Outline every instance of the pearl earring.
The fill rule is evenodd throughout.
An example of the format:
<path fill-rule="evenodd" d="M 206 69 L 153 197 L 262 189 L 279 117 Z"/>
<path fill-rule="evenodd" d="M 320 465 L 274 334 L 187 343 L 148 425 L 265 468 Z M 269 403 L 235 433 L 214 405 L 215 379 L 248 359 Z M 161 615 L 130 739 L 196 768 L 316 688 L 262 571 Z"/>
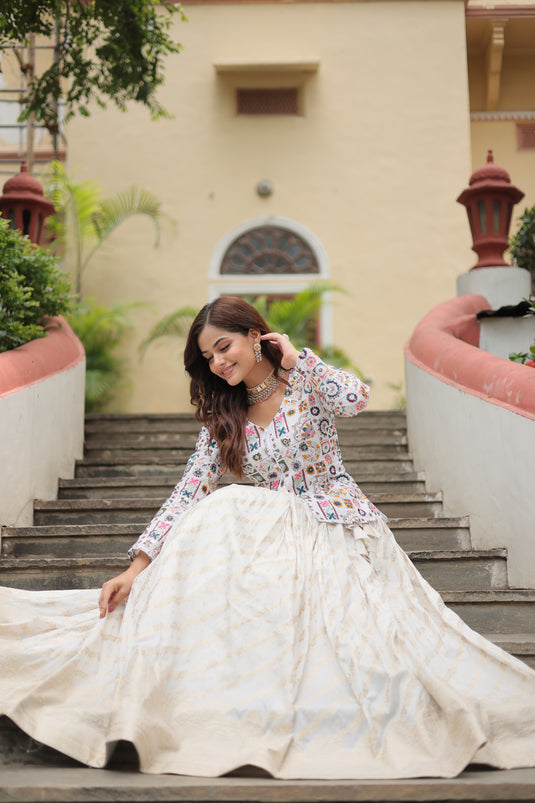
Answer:
<path fill-rule="evenodd" d="M 259 342 L 255 342 L 253 346 L 254 351 L 255 359 L 257 363 L 260 363 L 262 360 L 261 346 Z"/>

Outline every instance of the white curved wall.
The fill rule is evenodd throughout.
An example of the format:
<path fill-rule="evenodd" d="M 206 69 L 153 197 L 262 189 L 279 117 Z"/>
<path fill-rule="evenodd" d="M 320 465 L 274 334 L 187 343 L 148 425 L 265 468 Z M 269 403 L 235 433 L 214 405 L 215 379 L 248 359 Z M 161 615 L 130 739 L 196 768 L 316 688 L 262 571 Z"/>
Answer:
<path fill-rule="evenodd" d="M 475 548 L 507 547 L 509 583 L 517 587 L 535 587 L 535 495 L 533 486 L 535 475 L 535 421 L 442 381 L 405 357 L 409 441 L 416 469 L 426 473 L 426 485 L 429 491 L 443 490 L 445 514 L 451 516 L 470 515 L 472 541 Z"/>
<path fill-rule="evenodd" d="M 56 499 L 58 477 L 68 478 L 73 476 L 76 459 L 83 457 L 84 419 L 85 358 L 82 346 L 64 320 L 60 318 L 61 324 L 46 337 L 0 355 L 0 525 L 26 526 L 33 524 L 33 499 Z"/>

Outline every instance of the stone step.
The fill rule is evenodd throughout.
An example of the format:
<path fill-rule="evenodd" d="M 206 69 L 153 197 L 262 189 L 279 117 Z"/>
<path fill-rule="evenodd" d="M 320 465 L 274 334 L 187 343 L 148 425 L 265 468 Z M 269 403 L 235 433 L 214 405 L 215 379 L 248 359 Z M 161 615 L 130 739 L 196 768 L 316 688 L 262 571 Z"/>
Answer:
<path fill-rule="evenodd" d="M 63 499 L 117 498 L 146 497 L 155 496 L 167 498 L 173 489 L 179 476 L 159 477 L 110 478 L 91 477 L 74 479 L 59 479 L 58 498 Z M 379 474 L 364 480 L 360 485 L 361 489 L 369 496 L 384 493 L 422 494 L 426 491 L 425 487 L 424 474 L 414 472 L 402 477 L 385 477 Z M 235 481 L 230 478 L 226 482 Z"/>
<path fill-rule="evenodd" d="M 392 531 L 398 543 L 405 551 L 442 549 L 440 550 L 471 549 L 469 517 L 454 518 L 441 516 L 436 518 L 412 518 L 408 517 L 396 518 L 392 517 L 388 521 L 388 525 Z"/>
<path fill-rule="evenodd" d="M 18 527 L 3 527 L 1 535 L 1 559 L 10 558 L 15 559 L 42 556 L 70 557 L 124 555 L 143 530 L 144 523 L 116 524 L 103 523 L 105 524 L 82 524 Z"/>
<path fill-rule="evenodd" d="M 198 433 L 198 429 L 191 431 L 135 431 L 127 432 L 117 431 L 101 432 L 88 434 L 86 430 L 85 445 L 86 451 L 109 448 L 149 448 L 153 446 L 157 448 L 188 448 L 190 452 L 194 449 Z M 407 446 L 407 436 L 404 430 L 360 428 L 362 429 L 341 430 L 339 434 L 343 449 L 350 446 Z"/>
<path fill-rule="evenodd" d="M 90 435 L 101 432 L 169 431 L 198 431 L 201 424 L 195 420 L 193 413 L 173 413 L 145 414 L 125 413 L 121 414 L 111 413 L 109 414 L 87 414 L 85 420 L 86 432 Z M 387 411 L 365 411 L 354 417 L 336 417 L 336 426 L 338 430 L 383 429 L 398 429 L 407 430 L 406 411 Z"/>
<path fill-rule="evenodd" d="M 75 472 L 76 478 L 87 477 L 129 477 L 152 476 L 173 476 L 176 482 L 183 472 L 187 458 L 178 459 L 164 450 L 161 454 L 146 452 L 141 455 L 122 457 L 115 455 L 111 457 L 91 456 L 77 462 Z M 370 455 L 357 459 L 344 459 L 345 469 L 359 482 L 371 475 L 376 476 L 379 472 L 390 477 L 415 473 L 412 458 L 406 454 L 399 453 L 391 455 L 387 458 Z"/>
<path fill-rule="evenodd" d="M 503 633 L 482 633 L 485 637 L 504 650 L 515 656 L 526 663 L 530 667 L 535 668 L 535 632 L 527 633 Z"/>
<path fill-rule="evenodd" d="M 38 500 L 34 501 L 34 525 L 78 523 L 117 522 L 150 521 L 167 497 L 162 496 L 145 498 L 79 499 Z M 434 517 L 439 515 L 442 509 L 442 494 L 403 494 L 377 493 L 372 501 L 388 516 Z"/>
<path fill-rule="evenodd" d="M 0 803 L 88 803 L 93 800 L 108 803 L 242 803 L 249 800 L 258 803 L 387 803 L 395 801 L 410 803 L 453 801 L 457 803 L 478 803 L 482 801 L 534 803 L 535 799 L 535 769 L 496 770 L 473 765 L 453 779 L 430 778 L 393 780 L 274 780 L 254 768 L 243 769 L 222 778 L 205 778 L 175 775 L 149 775 L 138 772 L 136 766 L 126 765 L 115 755 L 107 770 L 97 770 L 84 767 L 56 753 L 58 758 L 45 760 L 45 766 L 19 765 L 3 767 L 0 785 Z M 36 749 L 34 761 L 40 760 Z"/>
<path fill-rule="evenodd" d="M 82 589 L 99 588 L 105 580 L 123 571 L 130 564 L 127 556 L 109 555 L 105 557 L 74 557 L 62 558 L 43 556 L 36 558 L 6 558 L 0 560 L 0 585 L 12 588 L 17 588 L 29 590 L 51 590 Z"/>
<path fill-rule="evenodd" d="M 67 550 L 33 556 L 29 555 L 0 559 L 0 585 L 27 589 L 80 588 L 91 588 L 100 586 L 106 579 L 122 571 L 130 564 L 123 550 L 113 553 L 109 549 L 105 555 L 92 556 L 87 549 L 67 549 L 73 545 L 66 541 Z M 507 588 L 506 549 L 487 550 L 432 550 L 409 551 L 408 555 L 423 576 L 438 590 L 481 590 L 502 589 Z"/>
<path fill-rule="evenodd" d="M 90 556 L 123 555 L 144 529 L 145 522 L 129 523 L 70 524 L 26 527 L 3 527 L 1 534 L 1 557 L 6 558 L 42 556 Z M 471 550 L 468 518 L 441 518 L 391 518 L 388 523 L 398 542 L 406 551 Z"/>
<path fill-rule="evenodd" d="M 124 441 L 111 441 L 106 445 L 102 446 L 102 442 L 98 441 L 95 449 L 90 442 L 85 444 L 85 459 L 121 459 L 145 461 L 150 459 L 180 462 L 184 462 L 191 456 L 192 446 L 170 446 L 164 442 L 148 442 L 131 445 Z M 342 443 L 342 453 L 344 461 L 361 461 L 399 459 L 410 460 L 406 445 L 384 445 L 348 446 Z"/>
<path fill-rule="evenodd" d="M 533 633 L 535 622 L 535 590 L 517 589 L 509 590 L 473 591 L 442 591 L 441 595 L 448 607 L 454 611 L 473 629 L 479 632 L 491 632 L 505 634 L 520 632 Z"/>
<path fill-rule="evenodd" d="M 102 418 L 92 419 L 86 415 L 85 426 L 85 436 L 87 440 L 96 437 L 127 437 L 131 435 L 157 433 L 182 433 L 186 435 L 196 436 L 201 428 L 201 423 L 196 421 L 192 415 L 173 415 L 150 417 L 142 415 L 135 415 L 115 418 Z"/>
<path fill-rule="evenodd" d="M 154 414 L 130 413 L 112 414 L 87 414 L 85 418 L 85 428 L 87 436 L 91 436 L 100 432 L 153 432 L 178 431 L 191 432 L 198 431 L 202 424 L 195 419 L 193 413 L 170 413 Z M 335 416 L 336 429 L 345 431 L 373 429 L 384 430 L 399 430 L 406 431 L 407 427 L 406 411 L 365 411 L 354 417 Z"/>

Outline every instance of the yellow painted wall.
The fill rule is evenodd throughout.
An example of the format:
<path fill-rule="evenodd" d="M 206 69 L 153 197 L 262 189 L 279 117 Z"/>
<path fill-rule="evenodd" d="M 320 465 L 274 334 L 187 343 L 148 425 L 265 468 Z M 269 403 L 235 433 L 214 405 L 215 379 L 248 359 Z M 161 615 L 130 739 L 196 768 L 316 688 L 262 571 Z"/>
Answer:
<path fill-rule="evenodd" d="M 496 8 L 497 13 L 501 13 L 502 10 L 507 8 L 512 9 L 523 7 L 529 8 L 534 6 L 533 0 L 496 0 L 496 2 L 489 2 L 489 0 L 468 0 L 467 4 L 467 8 L 471 9 L 478 8 L 487 10 Z"/>
<path fill-rule="evenodd" d="M 523 150 L 518 147 L 517 125 L 535 125 L 535 4 L 526 2 L 515 6 L 523 5 L 530 16 L 508 17 L 503 11 L 487 9 L 488 18 L 467 19 L 469 89 L 472 118 L 471 128 L 472 158 L 473 170 L 485 163 L 488 149 L 493 149 L 494 161 L 508 171 L 512 180 L 526 195 L 516 207 L 510 234 L 516 233 L 519 217 L 525 208 L 535 206 L 535 150 Z M 487 85 L 486 50 L 494 15 L 498 24 L 504 22 L 504 45 L 497 102 L 493 110 L 486 109 L 486 89 Z M 476 5 L 471 0 L 470 7 Z"/>
<path fill-rule="evenodd" d="M 535 206 L 535 151 L 519 151 L 517 145 L 516 121 L 491 121 L 489 122 L 473 122 L 471 127 L 472 133 L 472 155 L 474 169 L 483 165 L 486 161 L 487 150 L 492 148 L 495 162 L 507 170 L 513 183 L 524 192 L 525 196 L 515 207 L 510 231 L 510 235 L 516 233 L 519 223 L 518 218 L 523 212 L 525 208 Z M 478 259 L 474 256 L 474 262 Z"/>
<path fill-rule="evenodd" d="M 127 113 L 95 110 L 90 119 L 77 118 L 67 128 L 69 168 L 79 178 L 95 178 L 109 194 L 133 182 L 154 190 L 178 225 L 174 238 L 168 233 L 160 250 L 151 249 L 152 230 L 149 221 L 131 221 L 115 234 L 112 247 L 87 269 L 84 292 L 109 305 L 129 299 L 151 302 L 153 309 L 135 312 L 136 325 L 125 351 L 132 364 L 133 392 L 122 397 L 121 408 L 132 411 L 188 410 L 188 393 L 181 363 L 181 343 L 177 341 L 151 347 L 142 365 L 137 361 L 136 347 L 159 317 L 184 304 L 201 305 L 208 299 L 208 265 L 218 239 L 247 220 L 272 213 L 294 219 L 312 230 L 328 253 L 332 279 L 352 294 L 334 299 L 333 338 L 373 380 L 372 408 L 386 408 L 397 395 L 388 385 L 403 380 L 402 348 L 418 320 L 434 305 L 455 294 L 455 278 L 472 264 L 469 231 L 464 209 L 454 200 L 466 185 L 471 172 L 464 11 L 464 0 L 387 1 L 379 2 L 184 4 L 190 21 L 177 29 L 185 51 L 168 62 L 166 83 L 160 98 L 176 119 L 151 123 L 143 109 L 133 108 Z M 319 58 L 319 72 L 305 80 L 303 117 L 248 118 L 235 116 L 231 81 L 216 74 L 213 63 L 220 59 L 287 60 Z M 266 177 L 274 183 L 274 195 L 262 200 L 255 192 L 256 182 Z"/>

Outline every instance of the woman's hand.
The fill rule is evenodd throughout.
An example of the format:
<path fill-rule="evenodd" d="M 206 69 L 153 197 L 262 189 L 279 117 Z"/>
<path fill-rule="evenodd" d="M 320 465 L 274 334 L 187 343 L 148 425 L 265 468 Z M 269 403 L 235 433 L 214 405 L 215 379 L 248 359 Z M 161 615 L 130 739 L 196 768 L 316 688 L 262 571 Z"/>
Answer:
<path fill-rule="evenodd" d="M 271 332 L 261 336 L 261 340 L 266 340 L 273 344 L 277 345 L 282 353 L 281 366 L 284 370 L 289 370 L 295 367 L 300 352 L 293 346 L 289 339 L 288 335 Z"/>
<path fill-rule="evenodd" d="M 100 618 L 104 618 L 107 612 L 113 612 L 119 603 L 128 597 L 133 583 L 138 574 L 150 563 L 150 558 L 143 552 L 140 551 L 130 566 L 126 571 L 107 581 L 103 584 L 98 604 L 99 608 Z"/>

